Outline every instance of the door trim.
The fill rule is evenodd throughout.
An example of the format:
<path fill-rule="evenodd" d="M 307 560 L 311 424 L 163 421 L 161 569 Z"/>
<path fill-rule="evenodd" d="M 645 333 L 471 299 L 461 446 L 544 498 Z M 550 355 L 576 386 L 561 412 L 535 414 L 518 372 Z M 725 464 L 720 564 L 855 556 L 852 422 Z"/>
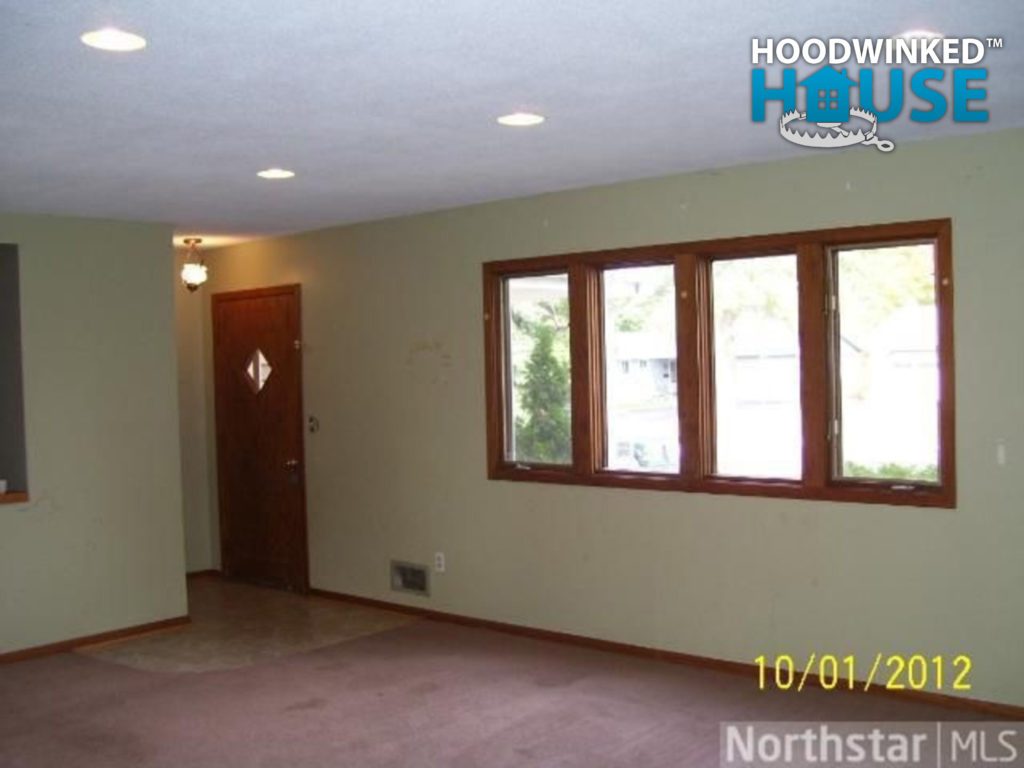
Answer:
<path fill-rule="evenodd" d="M 304 403 L 304 357 L 300 346 L 300 384 L 298 394 L 298 427 L 301 438 L 298 448 L 298 456 L 302 473 L 301 494 L 301 513 L 299 517 L 300 537 L 299 565 L 302 579 L 296 590 L 304 595 L 310 590 L 308 525 L 306 483 Z M 234 301 L 284 295 L 295 297 L 298 309 L 297 326 L 300 343 L 302 338 L 301 284 L 287 284 L 278 286 L 215 293 L 211 295 L 211 339 L 213 332 L 217 306 Z M 214 427 L 217 472 L 219 551 L 221 569 L 225 564 L 225 535 L 226 523 L 223 512 L 225 490 L 219 479 L 225 474 L 222 455 L 217 444 L 216 437 L 219 432 L 216 411 L 216 391 L 214 391 L 213 401 L 215 414 Z M 216 389 L 216 345 L 211 340 L 211 374 Z"/>

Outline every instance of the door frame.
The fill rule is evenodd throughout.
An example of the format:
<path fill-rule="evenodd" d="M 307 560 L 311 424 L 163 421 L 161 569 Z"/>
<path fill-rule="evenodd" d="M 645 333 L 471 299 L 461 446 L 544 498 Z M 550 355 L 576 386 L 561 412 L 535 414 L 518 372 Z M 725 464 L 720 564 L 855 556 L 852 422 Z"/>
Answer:
<path fill-rule="evenodd" d="M 211 378 L 214 385 L 213 401 L 214 409 L 214 444 L 216 456 L 219 546 L 220 566 L 223 571 L 225 563 L 225 532 L 227 525 L 224 514 L 224 501 L 225 489 L 220 480 L 225 474 L 218 438 L 220 431 L 219 418 L 216 407 L 216 356 L 217 350 L 215 340 L 216 306 L 233 301 L 285 295 L 294 297 L 296 306 L 296 326 L 298 334 L 299 371 L 298 402 L 298 433 L 301 437 L 298 448 L 298 457 L 301 473 L 300 494 L 301 512 L 299 520 L 301 546 L 298 551 L 301 580 L 297 587 L 298 592 L 304 594 L 310 590 L 308 523 L 306 486 L 304 383 L 304 362 L 302 334 L 302 308 L 300 283 L 216 293 L 211 294 Z"/>

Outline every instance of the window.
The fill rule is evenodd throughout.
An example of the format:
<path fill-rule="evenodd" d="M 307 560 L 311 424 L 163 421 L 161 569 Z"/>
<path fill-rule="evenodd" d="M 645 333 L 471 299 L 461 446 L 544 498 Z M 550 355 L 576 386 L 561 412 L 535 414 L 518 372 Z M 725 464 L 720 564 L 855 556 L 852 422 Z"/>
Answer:
<path fill-rule="evenodd" d="M 839 304 L 834 315 L 835 355 L 838 364 L 833 369 L 836 451 L 836 475 L 843 478 L 874 478 L 930 483 L 939 483 L 940 439 L 938 414 L 940 405 L 939 315 L 936 303 L 934 242 L 915 244 L 837 249 L 832 258 Z"/>
<path fill-rule="evenodd" d="M 602 273 L 604 392 L 608 444 L 617 446 L 604 457 L 603 467 L 644 472 L 679 472 L 679 448 L 677 388 L 673 374 L 676 364 L 676 324 L 673 268 L 669 265 L 608 269 Z"/>
<path fill-rule="evenodd" d="M 505 319 L 508 330 L 505 347 L 505 366 L 509 395 L 505 404 L 505 420 L 508 437 L 505 456 L 511 462 L 563 465 L 571 464 L 571 374 L 569 360 L 568 277 L 562 274 L 509 278 L 505 283 Z"/>
<path fill-rule="evenodd" d="M 27 501 L 27 471 L 26 462 L 21 348 L 20 313 L 20 292 L 18 254 L 16 246 L 0 244 L 0 503 Z"/>
<path fill-rule="evenodd" d="M 716 440 L 715 469 L 717 475 L 771 478 L 800 478 L 802 471 L 802 447 L 797 259 L 795 254 L 712 261 L 715 429 Z"/>
<path fill-rule="evenodd" d="M 484 264 L 489 478 L 930 506 L 955 506 L 951 222 L 938 220 L 655 246 Z"/>

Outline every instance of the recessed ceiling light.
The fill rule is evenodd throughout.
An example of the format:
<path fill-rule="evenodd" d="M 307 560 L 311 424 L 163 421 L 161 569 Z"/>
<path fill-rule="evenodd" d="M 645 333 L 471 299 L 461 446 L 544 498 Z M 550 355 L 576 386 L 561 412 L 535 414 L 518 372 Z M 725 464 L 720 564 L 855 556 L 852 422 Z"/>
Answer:
<path fill-rule="evenodd" d="M 907 39 L 931 39 L 942 38 L 945 36 L 941 33 L 925 29 L 916 28 L 905 31 L 896 37 Z"/>
<path fill-rule="evenodd" d="M 545 117 L 539 114 L 522 112 L 518 112 L 498 117 L 497 121 L 500 125 L 515 127 L 526 127 L 538 125 L 545 121 Z"/>
<path fill-rule="evenodd" d="M 287 179 L 294 177 L 295 173 L 289 170 L 280 168 L 270 168 L 257 173 L 258 176 L 264 179 L 274 180 Z"/>
<path fill-rule="evenodd" d="M 147 43 L 144 37 L 112 27 L 102 29 L 91 31 L 82 35 L 80 39 L 85 45 L 102 50 L 120 52 L 128 52 L 144 49 Z"/>

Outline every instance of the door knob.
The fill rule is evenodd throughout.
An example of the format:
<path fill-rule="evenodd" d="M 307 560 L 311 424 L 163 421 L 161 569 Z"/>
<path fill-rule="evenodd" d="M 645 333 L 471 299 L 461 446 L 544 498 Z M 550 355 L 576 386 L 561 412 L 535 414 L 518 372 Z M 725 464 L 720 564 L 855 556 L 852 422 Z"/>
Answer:
<path fill-rule="evenodd" d="M 296 459 L 291 459 L 284 462 L 284 467 L 287 473 L 288 483 L 293 486 L 299 486 L 302 482 L 302 474 L 300 470 L 300 462 Z"/>

